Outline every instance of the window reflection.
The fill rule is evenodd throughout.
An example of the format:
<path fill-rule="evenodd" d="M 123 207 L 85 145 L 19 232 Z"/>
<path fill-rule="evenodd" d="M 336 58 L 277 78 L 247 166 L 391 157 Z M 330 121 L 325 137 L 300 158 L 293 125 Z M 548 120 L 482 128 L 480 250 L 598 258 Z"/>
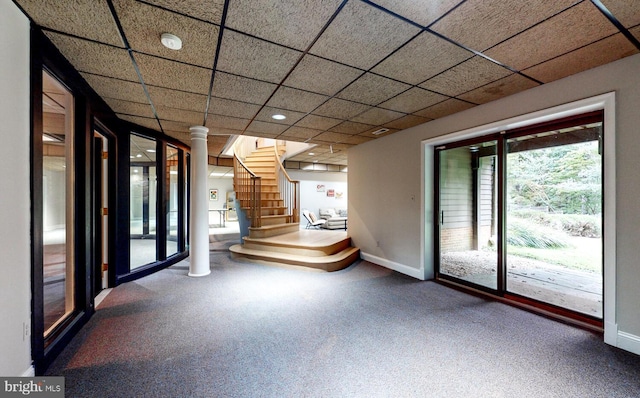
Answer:
<path fill-rule="evenodd" d="M 167 147 L 166 164 L 167 175 L 166 179 L 168 186 L 168 194 L 166 202 L 167 204 L 167 239 L 166 244 L 168 257 L 178 252 L 178 181 L 178 169 L 179 164 L 178 159 L 178 150 L 170 146 Z"/>
<path fill-rule="evenodd" d="M 157 258 L 156 241 L 156 218 L 157 196 L 156 161 L 156 141 L 131 134 L 130 143 L 130 252 L 130 269 L 132 270 L 143 265 L 155 262 Z"/>
<path fill-rule="evenodd" d="M 73 147 L 73 111 L 74 97 L 68 90 L 47 72 L 43 72 L 43 112 L 42 116 L 43 126 L 43 191 L 43 279 L 44 337 L 49 336 L 53 330 L 71 314 L 75 308 L 74 295 L 74 247 L 73 210 L 74 206 L 73 173 L 74 166 Z"/>

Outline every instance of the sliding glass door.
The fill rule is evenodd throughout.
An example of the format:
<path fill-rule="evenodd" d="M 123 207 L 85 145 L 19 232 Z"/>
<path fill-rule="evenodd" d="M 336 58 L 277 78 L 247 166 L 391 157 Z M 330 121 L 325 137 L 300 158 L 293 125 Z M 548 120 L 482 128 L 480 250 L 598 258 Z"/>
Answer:
<path fill-rule="evenodd" d="M 532 134 L 518 135 L 507 140 L 506 216 L 507 291 L 599 318 L 602 318 L 602 167 L 600 149 L 602 122 L 596 122 L 545 131 L 536 131 Z"/>
<path fill-rule="evenodd" d="M 494 290 L 497 290 L 498 272 L 498 261 L 495 237 L 497 219 L 496 214 L 496 140 L 492 140 L 442 150 L 438 152 L 439 172 L 439 201 L 440 273 L 449 276 Z"/>
<path fill-rule="evenodd" d="M 455 143 L 436 148 L 435 156 L 437 169 L 436 181 L 438 230 L 436 277 L 550 309 L 556 308 L 598 319 L 603 317 L 602 296 L 603 292 L 602 205 L 602 114 L 598 112 L 555 122 L 495 134 L 485 139 Z"/>

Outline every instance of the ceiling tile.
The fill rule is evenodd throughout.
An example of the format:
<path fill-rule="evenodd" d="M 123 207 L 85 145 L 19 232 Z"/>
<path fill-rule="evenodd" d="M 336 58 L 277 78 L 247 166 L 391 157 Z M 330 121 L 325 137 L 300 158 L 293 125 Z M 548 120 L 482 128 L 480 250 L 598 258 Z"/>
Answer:
<path fill-rule="evenodd" d="M 622 34 L 618 34 L 592 44 L 546 62 L 524 70 L 523 73 L 536 79 L 546 83 L 598 66 L 638 53 L 638 49 L 633 46 Z"/>
<path fill-rule="evenodd" d="M 352 121 L 362 123 L 374 125 L 382 125 L 391 121 L 405 116 L 406 114 L 390 110 L 379 108 L 374 107 L 363 113 L 351 119 Z"/>
<path fill-rule="evenodd" d="M 44 32 L 65 57 L 79 72 L 87 72 L 100 75 L 118 78 L 131 81 L 138 81 L 138 77 L 132 63 L 127 50 L 84 40 L 51 32 Z"/>
<path fill-rule="evenodd" d="M 303 53 L 232 31 L 227 29 L 223 35 L 221 48 L 217 65 L 217 69 L 224 72 L 230 72 L 243 76 L 275 83 L 280 83 Z"/>
<path fill-rule="evenodd" d="M 339 133 L 355 135 L 373 129 L 374 125 L 359 123 L 348 121 L 339 124 L 331 128 L 330 131 Z"/>
<path fill-rule="evenodd" d="M 455 65 L 473 56 L 473 53 L 444 40 L 428 32 L 424 32 L 374 68 L 373 72 L 412 84 L 418 84 L 435 75 L 442 72 Z"/>
<path fill-rule="evenodd" d="M 131 48 L 135 51 L 158 56 L 204 67 L 212 68 L 219 31 L 218 26 L 148 5 L 132 0 L 113 0 L 115 8 Z M 183 47 L 177 51 L 166 48 L 160 41 L 160 35 L 167 32 L 175 35 L 182 39 Z"/>
<path fill-rule="evenodd" d="M 427 122 L 431 120 L 431 119 L 414 115 L 408 115 L 401 118 L 385 124 L 383 127 L 396 129 L 401 130 L 416 126 Z"/>
<path fill-rule="evenodd" d="M 106 1 L 85 0 L 66 1 L 54 0 L 15 0 L 19 5 L 30 15 L 39 26 L 116 46 L 125 48 Z M 88 14 L 92 18 L 87 18 Z"/>
<path fill-rule="evenodd" d="M 613 15 L 617 19 L 627 28 L 629 28 L 640 24 L 640 8 L 637 0 L 601 0 L 601 1 Z"/>
<path fill-rule="evenodd" d="M 405 0 L 401 1 L 393 0 L 375 0 L 375 3 L 393 12 L 422 26 L 428 26 L 439 18 L 456 5 L 462 0 L 441 0 L 435 1 L 413 0 Z"/>
<path fill-rule="evenodd" d="M 321 116 L 313 115 L 308 115 L 296 123 L 296 126 L 320 130 L 327 130 L 341 122 L 341 119 L 330 118 Z"/>
<path fill-rule="evenodd" d="M 561 55 L 617 32 L 615 26 L 609 22 L 593 4 L 587 1 L 580 4 L 542 23 L 487 51 L 487 55 L 504 64 L 521 70 Z"/>
<path fill-rule="evenodd" d="M 146 0 L 146 2 L 166 8 L 180 13 L 218 24 L 220 24 L 225 0 L 182 0 L 178 1 L 172 0 Z"/>
<path fill-rule="evenodd" d="M 181 132 L 190 136 L 190 132 L 189 127 L 194 125 L 187 122 L 179 121 L 161 120 L 162 127 L 165 132 L 168 130 L 176 132 Z M 202 123 L 200 121 L 198 124 Z"/>
<path fill-rule="evenodd" d="M 127 121 L 134 123 L 141 126 L 149 128 L 156 131 L 160 131 L 160 128 L 158 122 L 155 118 L 148 118 L 137 116 L 128 115 L 122 114 L 116 114 L 118 118 Z"/>
<path fill-rule="evenodd" d="M 301 50 L 305 50 L 321 30 L 340 4 L 341 0 L 282 0 L 269 2 L 250 0 L 235 0 L 230 2 L 226 20 L 226 26 L 270 41 Z M 273 23 L 273 21 L 282 21 L 287 23 Z"/>
<path fill-rule="evenodd" d="M 410 88 L 412 86 L 370 73 L 367 73 L 341 91 L 337 96 L 339 98 L 367 104 L 372 105 L 376 105 Z"/>
<path fill-rule="evenodd" d="M 277 138 L 280 134 L 276 132 L 273 132 L 265 130 L 261 130 L 258 128 L 256 128 L 256 131 L 251 132 L 247 132 L 242 135 L 251 137 L 260 138 L 269 138 L 273 139 Z M 261 123 L 263 122 L 259 122 L 257 123 Z"/>
<path fill-rule="evenodd" d="M 342 142 L 340 143 L 344 144 L 348 144 L 357 145 L 371 141 L 376 138 L 373 137 L 375 136 L 367 137 L 360 135 L 351 135 Z"/>
<path fill-rule="evenodd" d="M 190 141 L 191 141 L 190 137 L 190 133 L 180 131 L 176 131 L 168 130 L 164 127 L 164 132 L 169 136 L 178 140 L 186 144 L 186 145 L 190 145 Z"/>
<path fill-rule="evenodd" d="M 442 102 L 419 111 L 414 113 L 416 115 L 432 119 L 436 119 L 468 109 L 477 106 L 467 102 L 456 99 L 449 99 Z"/>
<path fill-rule="evenodd" d="M 149 103 L 140 103 L 110 98 L 104 98 L 105 101 L 109 106 L 115 113 L 126 114 L 136 116 L 140 116 L 150 118 L 156 118 Z"/>
<path fill-rule="evenodd" d="M 283 111 L 279 108 L 275 108 L 266 106 L 262 108 L 262 109 L 255 118 L 257 120 L 273 123 L 287 125 L 291 125 L 295 124 L 298 120 L 302 119 L 306 115 L 305 113 L 290 111 Z M 273 115 L 282 113 L 286 115 L 286 119 L 282 120 L 276 120 L 272 118 Z"/>
<path fill-rule="evenodd" d="M 375 139 L 383 137 L 388 135 L 393 134 L 399 131 L 398 129 L 389 129 L 385 132 L 379 134 L 373 135 L 374 132 L 378 131 L 383 127 L 376 127 L 370 131 L 365 132 L 360 134 L 358 137 L 370 138 L 371 137 Z"/>
<path fill-rule="evenodd" d="M 215 127 L 224 128 L 226 129 L 243 131 L 249 123 L 251 119 L 245 119 L 226 116 L 216 115 L 209 114 L 207 118 L 206 126 L 210 128 Z"/>
<path fill-rule="evenodd" d="M 507 77 L 459 96 L 459 98 L 473 103 L 480 104 L 488 102 L 520 92 L 534 87 L 538 85 L 537 83 L 518 74 L 513 74 Z"/>
<path fill-rule="evenodd" d="M 239 118 L 250 119 L 254 117 L 260 109 L 259 105 L 230 100 L 214 97 L 211 97 L 208 114 L 210 115 L 219 115 L 230 116 Z"/>
<path fill-rule="evenodd" d="M 343 134 L 332 132 L 325 132 L 313 138 L 313 142 L 317 142 L 338 143 L 343 141 L 348 138 L 352 136 L 351 135 Z"/>
<path fill-rule="evenodd" d="M 344 65 L 307 54 L 288 77 L 283 84 L 287 86 L 327 95 L 333 96 L 344 87 L 363 73 L 360 70 Z"/>
<path fill-rule="evenodd" d="M 432 78 L 421 84 L 420 87 L 451 96 L 456 96 L 486 84 L 504 77 L 512 73 L 511 71 L 479 56 L 476 56 Z"/>
<path fill-rule="evenodd" d="M 335 98 L 332 98 L 313 112 L 314 114 L 338 119 L 349 119 L 369 109 L 370 107 L 366 105 L 348 101 Z"/>
<path fill-rule="evenodd" d="M 311 53 L 330 59 L 364 69 L 370 68 L 412 37 L 419 32 L 419 29 L 363 2 L 352 2 L 347 3 L 346 5 L 311 49 Z"/>
<path fill-rule="evenodd" d="M 448 97 L 417 87 L 415 87 L 407 91 L 379 105 L 379 107 L 406 113 L 412 113 L 425 107 L 445 100 Z"/>
<path fill-rule="evenodd" d="M 271 135 L 276 136 L 280 134 L 285 131 L 289 126 L 285 125 L 254 120 L 248 127 L 245 134 L 253 135 L 259 133 L 263 133 L 266 135 L 256 135 L 260 136 Z"/>
<path fill-rule="evenodd" d="M 204 112 L 206 105 L 207 97 L 206 95 L 190 93 L 174 90 L 167 89 L 162 87 L 147 85 L 148 92 L 153 103 L 156 107 L 162 106 L 187 110 Z"/>
<path fill-rule="evenodd" d="M 125 100 L 129 100 L 133 102 L 143 103 L 148 102 L 146 95 L 142 87 L 139 83 L 96 75 L 87 73 L 81 73 L 82 76 L 87 82 L 103 99 L 108 98 L 112 98 Z"/>
<path fill-rule="evenodd" d="M 640 26 L 639 26 L 630 30 L 630 32 L 636 39 L 640 40 Z"/>
<path fill-rule="evenodd" d="M 310 112 L 329 99 L 328 96 L 318 94 L 283 86 L 281 86 L 267 104 L 272 107 L 279 108 L 307 113 Z"/>
<path fill-rule="evenodd" d="M 495 45 L 547 18 L 573 4 L 576 0 L 540 0 L 532 1 L 510 0 L 468 0 L 462 4 L 431 27 L 435 31 L 473 50 L 482 51 Z"/>
<path fill-rule="evenodd" d="M 136 53 L 134 56 L 139 67 L 140 71 L 145 83 L 158 86 L 180 90 L 195 93 L 208 94 L 212 70 L 202 68 L 143 54 Z"/>
<path fill-rule="evenodd" d="M 212 126 L 208 126 L 209 128 L 209 134 L 212 135 L 242 135 L 244 131 L 240 130 L 230 129 L 222 127 Z"/>
<path fill-rule="evenodd" d="M 162 106 L 158 106 L 156 109 L 159 119 L 164 120 L 176 121 L 188 123 L 191 125 L 201 125 L 204 119 L 204 112 L 196 112 Z"/>
<path fill-rule="evenodd" d="M 261 105 L 265 102 L 277 87 L 277 85 L 239 76 L 231 75 L 226 73 L 216 72 L 213 86 L 212 95 L 220 98 L 224 98 L 233 100 Z"/>
<path fill-rule="evenodd" d="M 288 129 L 282 133 L 281 138 L 285 139 L 303 142 L 316 136 L 322 133 L 322 130 L 311 129 L 295 126 Z"/>

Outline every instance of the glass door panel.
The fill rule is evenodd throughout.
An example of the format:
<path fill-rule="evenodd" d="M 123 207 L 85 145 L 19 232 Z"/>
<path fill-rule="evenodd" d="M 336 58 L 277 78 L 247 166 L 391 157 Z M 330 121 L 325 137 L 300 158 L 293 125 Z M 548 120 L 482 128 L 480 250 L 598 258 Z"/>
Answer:
<path fill-rule="evenodd" d="M 179 163 L 178 150 L 170 146 L 167 146 L 167 155 L 166 164 L 167 174 L 166 178 L 167 186 L 167 219 L 167 233 L 166 237 L 167 257 L 177 253 L 178 251 L 178 192 L 178 177 Z"/>
<path fill-rule="evenodd" d="M 130 144 L 130 264 L 131 270 L 147 264 L 157 261 L 156 230 L 157 190 L 156 169 L 156 140 L 131 135 Z"/>
<path fill-rule="evenodd" d="M 507 139 L 506 215 L 507 291 L 602 319 L 602 237 L 601 233 L 602 217 L 602 167 L 600 149 L 602 123 L 598 122 Z"/>
<path fill-rule="evenodd" d="M 75 267 L 74 256 L 74 201 L 73 111 L 74 97 L 68 90 L 47 72 L 43 72 L 43 168 L 42 172 L 43 184 L 43 278 L 44 338 L 48 337 L 58 325 L 66 319 L 75 309 L 74 292 L 75 287 L 74 278 Z"/>
<path fill-rule="evenodd" d="M 496 234 L 497 222 L 497 173 L 496 140 L 482 143 L 441 150 L 438 152 L 439 164 L 439 249 L 440 253 L 439 274 L 451 277 L 494 290 L 498 288 L 497 284 L 498 278 L 497 267 L 498 263 Z"/>

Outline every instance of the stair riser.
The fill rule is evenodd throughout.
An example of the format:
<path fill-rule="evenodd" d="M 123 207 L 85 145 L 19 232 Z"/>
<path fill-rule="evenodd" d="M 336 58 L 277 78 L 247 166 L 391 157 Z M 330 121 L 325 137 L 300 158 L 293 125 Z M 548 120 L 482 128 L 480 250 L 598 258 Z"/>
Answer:
<path fill-rule="evenodd" d="M 232 258 L 237 259 L 251 259 L 251 260 L 268 264 L 281 265 L 289 265 L 299 267 L 318 269 L 330 272 L 337 271 L 345 268 L 357 261 L 360 257 L 359 250 L 355 249 L 355 250 L 350 251 L 342 257 L 338 258 L 333 258 L 325 262 L 305 262 L 298 259 L 294 260 L 280 259 L 275 259 L 266 255 L 265 256 L 253 254 L 243 254 L 235 253 L 232 249 L 231 254 Z"/>
<path fill-rule="evenodd" d="M 249 241 L 247 238 L 244 242 L 243 246 L 248 249 L 259 250 L 270 252 L 275 252 L 314 257 L 319 257 L 336 254 L 350 247 L 350 239 L 346 239 L 331 246 L 319 248 L 301 247 L 296 247 L 273 244 L 266 244 L 256 241 Z"/>
<path fill-rule="evenodd" d="M 249 236 L 252 238 L 266 238 L 280 235 L 292 232 L 299 231 L 299 223 L 294 223 L 286 224 L 287 223 L 276 226 L 271 226 L 270 228 L 260 229 L 249 228 Z"/>
<path fill-rule="evenodd" d="M 261 219 L 263 227 L 264 226 L 276 225 L 281 224 L 285 224 L 290 222 L 291 216 L 285 215 L 271 215 L 269 216 L 263 216 Z"/>

